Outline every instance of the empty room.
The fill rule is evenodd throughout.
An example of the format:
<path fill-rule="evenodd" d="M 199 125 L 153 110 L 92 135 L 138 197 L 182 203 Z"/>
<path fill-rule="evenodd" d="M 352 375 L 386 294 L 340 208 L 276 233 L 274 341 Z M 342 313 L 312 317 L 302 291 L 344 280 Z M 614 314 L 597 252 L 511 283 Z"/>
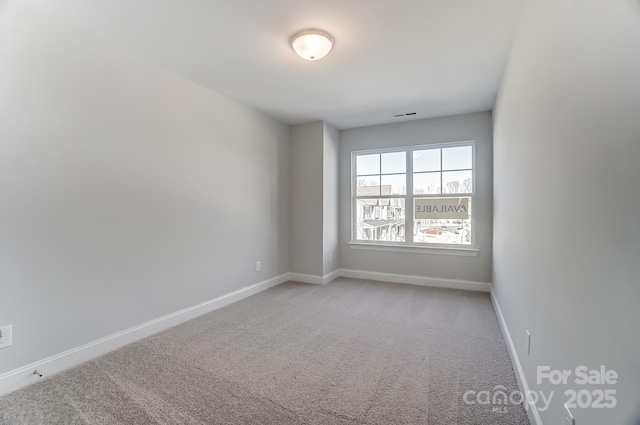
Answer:
<path fill-rule="evenodd" d="M 640 0 L 127 0 L 0 0 L 0 425 L 101 424 L 640 425 Z"/>

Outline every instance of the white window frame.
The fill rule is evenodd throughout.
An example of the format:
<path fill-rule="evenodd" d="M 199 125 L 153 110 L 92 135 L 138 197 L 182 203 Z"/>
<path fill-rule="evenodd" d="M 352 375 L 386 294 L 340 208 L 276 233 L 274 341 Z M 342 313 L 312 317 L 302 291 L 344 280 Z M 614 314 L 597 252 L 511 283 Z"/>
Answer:
<path fill-rule="evenodd" d="M 474 139 L 467 141 L 448 142 L 355 151 L 351 152 L 351 236 L 349 244 L 353 249 L 366 249 L 390 251 L 408 251 L 457 255 L 477 255 L 478 251 L 477 247 L 476 214 L 476 143 Z M 472 193 L 456 194 L 413 194 L 413 152 L 418 150 L 450 148 L 472 146 Z M 417 243 L 413 241 L 414 213 L 414 198 L 446 198 L 470 197 L 473 213 L 470 218 L 471 232 L 471 241 L 470 245 L 460 244 L 426 243 Z M 389 153 L 402 151 L 406 152 L 406 195 L 384 195 L 365 197 L 356 197 L 357 184 L 356 165 L 356 157 L 360 155 Z M 357 217 L 356 208 L 357 200 L 368 198 L 405 199 L 405 242 L 389 241 L 369 241 L 356 239 L 357 234 Z M 442 179 L 442 161 L 440 171 Z"/>

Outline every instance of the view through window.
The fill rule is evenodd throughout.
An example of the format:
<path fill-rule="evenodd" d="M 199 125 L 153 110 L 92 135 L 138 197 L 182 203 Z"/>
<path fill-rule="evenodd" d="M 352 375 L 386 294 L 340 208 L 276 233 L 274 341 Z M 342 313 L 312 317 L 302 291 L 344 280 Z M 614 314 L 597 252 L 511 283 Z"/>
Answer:
<path fill-rule="evenodd" d="M 446 144 L 361 152 L 353 152 L 353 242 L 374 241 L 388 244 L 409 245 L 472 245 L 472 210 L 474 190 L 473 177 L 474 145 L 471 141 L 463 143 Z"/>

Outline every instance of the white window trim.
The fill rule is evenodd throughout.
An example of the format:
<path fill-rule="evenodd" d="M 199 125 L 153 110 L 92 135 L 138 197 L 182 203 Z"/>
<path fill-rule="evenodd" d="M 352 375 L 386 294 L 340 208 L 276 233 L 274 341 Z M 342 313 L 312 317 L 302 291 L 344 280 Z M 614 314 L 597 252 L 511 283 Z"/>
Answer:
<path fill-rule="evenodd" d="M 408 242 L 405 237 L 405 242 L 376 241 L 356 240 L 357 215 L 354 209 L 356 202 L 356 156 L 361 155 L 390 153 L 404 150 L 407 154 L 406 176 L 411 175 L 411 179 L 407 178 L 406 194 L 383 196 L 390 199 L 394 198 L 405 199 L 405 235 L 413 233 L 414 218 L 413 201 L 416 196 L 413 192 L 413 150 L 437 149 L 466 146 L 472 146 L 472 192 L 468 194 L 419 194 L 420 198 L 430 197 L 434 198 L 453 197 L 470 197 L 475 210 L 476 178 L 476 140 L 445 142 L 408 146 L 403 146 L 355 151 L 351 151 L 351 197 L 350 201 L 351 219 L 351 237 L 348 243 L 352 249 L 363 249 L 383 251 L 414 252 L 418 253 L 469 256 L 477 256 L 479 251 L 477 247 L 476 216 L 475 212 L 471 217 L 471 245 L 441 244 L 432 243 L 423 244 Z"/>
<path fill-rule="evenodd" d="M 397 243 L 385 243 L 377 241 L 358 241 L 356 242 L 347 242 L 351 249 L 380 251 L 397 252 L 409 252 L 423 254 L 433 254 L 459 256 L 477 256 L 480 250 L 476 248 L 463 247 L 463 245 L 441 246 L 445 244 L 438 244 L 438 246 L 428 246 L 409 244 L 401 245 Z"/>

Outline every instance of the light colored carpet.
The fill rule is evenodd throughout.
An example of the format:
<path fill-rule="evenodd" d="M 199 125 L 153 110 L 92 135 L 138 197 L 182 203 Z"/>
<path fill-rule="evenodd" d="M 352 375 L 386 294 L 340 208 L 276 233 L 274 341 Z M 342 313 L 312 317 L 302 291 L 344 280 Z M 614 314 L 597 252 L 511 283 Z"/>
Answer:
<path fill-rule="evenodd" d="M 26 388 L 0 398 L 0 424 L 381 424 L 476 425 L 529 424 L 523 405 L 506 405 L 506 412 L 491 405 L 467 405 L 462 398 L 466 391 L 493 391 L 500 384 L 510 392 L 517 389 L 514 372 L 488 294 L 340 278 L 329 285 L 319 286 L 289 282 L 108 354 Z"/>

